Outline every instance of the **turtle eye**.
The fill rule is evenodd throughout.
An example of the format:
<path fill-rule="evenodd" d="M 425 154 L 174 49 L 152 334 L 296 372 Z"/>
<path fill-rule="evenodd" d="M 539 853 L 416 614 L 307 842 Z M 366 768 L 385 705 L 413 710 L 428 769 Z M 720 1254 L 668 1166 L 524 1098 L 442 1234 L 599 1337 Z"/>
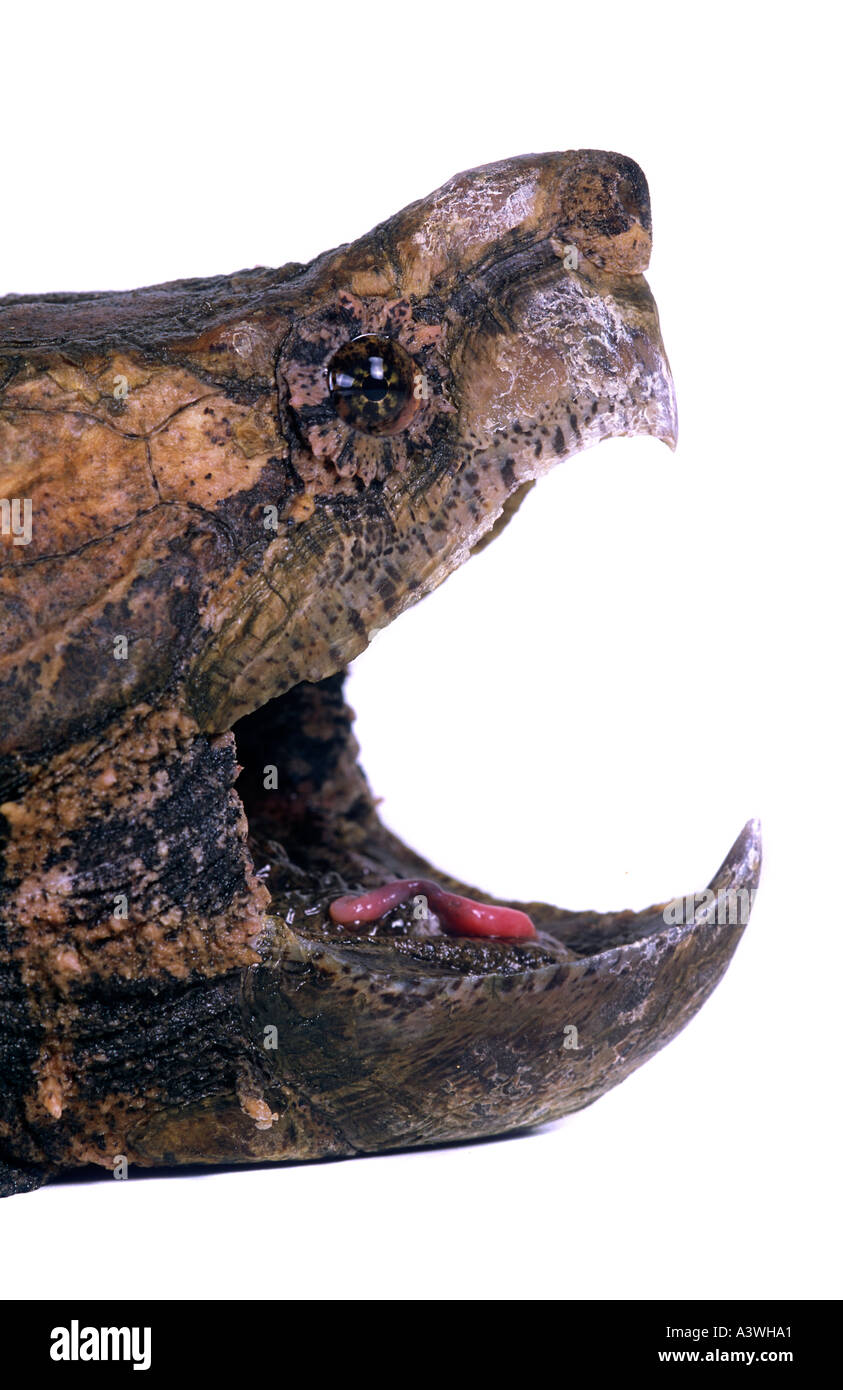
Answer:
<path fill-rule="evenodd" d="M 415 391 L 416 366 L 406 350 L 395 340 L 374 335 L 363 335 L 349 341 L 334 354 L 326 369 L 332 404 L 339 418 L 354 429 L 370 435 L 389 435 L 403 430 L 414 416 L 420 403 L 420 394 Z"/>

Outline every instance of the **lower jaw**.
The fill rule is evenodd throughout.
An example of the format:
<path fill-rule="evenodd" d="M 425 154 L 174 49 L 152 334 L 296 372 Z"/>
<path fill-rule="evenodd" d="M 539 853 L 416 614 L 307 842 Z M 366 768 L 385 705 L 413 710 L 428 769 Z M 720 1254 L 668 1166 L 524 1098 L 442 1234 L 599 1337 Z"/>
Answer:
<path fill-rule="evenodd" d="M 661 909 L 619 914 L 563 913 L 551 908 L 535 942 L 480 941 L 423 933 L 398 920 L 385 921 L 364 935 L 331 924 L 321 888 L 299 890 L 284 915 L 270 915 L 260 964 L 245 971 L 238 985 L 241 1012 L 240 1063 L 236 1088 L 151 1117 L 132 1133 L 131 1150 L 140 1164 L 243 1162 L 351 1155 L 483 1138 L 554 1120 L 587 1106 L 656 1053 L 693 1017 L 724 974 L 743 927 L 729 924 L 718 910 L 730 891 L 755 884 L 760 863 L 755 826 L 748 826 L 714 881 L 714 909 L 668 927 Z"/>
<path fill-rule="evenodd" d="M 504 904 L 527 912 L 536 926 L 536 938 L 517 941 L 449 935 L 434 916 L 420 922 L 405 903 L 359 930 L 334 923 L 329 910 L 335 899 L 399 879 L 433 878 L 446 890 L 487 903 L 500 901 L 435 870 L 382 825 L 361 768 L 339 675 L 313 685 L 300 685 L 234 726 L 241 772 L 237 786 L 247 817 L 252 858 L 271 895 L 258 964 L 192 992 L 166 1012 L 172 1038 L 162 1036 L 160 998 L 148 1002 L 158 1020 L 152 1048 L 162 1060 L 160 1100 L 114 1120 L 122 1151 L 137 1165 L 246 1163 L 340 1156 L 484 1138 L 559 1118 L 591 1103 L 656 1053 L 693 1017 L 724 974 L 744 927 L 722 911 L 731 893 L 753 890 L 761 867 L 757 825 L 746 827 L 713 881 L 710 898 L 686 920 L 667 919 L 665 904 L 634 913 L 567 912 L 544 903 Z"/>
<path fill-rule="evenodd" d="M 731 895 L 752 895 L 761 869 L 758 826 L 749 823 L 703 897 L 693 900 L 690 913 L 664 903 L 637 913 L 568 912 L 544 903 L 505 903 L 530 914 L 536 938 L 516 941 L 449 935 L 435 916 L 420 922 L 405 903 L 358 931 L 337 925 L 329 907 L 339 897 L 401 879 L 433 878 L 446 890 L 487 903 L 500 901 L 435 870 L 382 825 L 358 759 L 340 675 L 314 685 L 300 685 L 234 727 L 241 772 L 237 787 L 247 818 L 252 859 L 271 894 L 256 965 L 203 979 L 142 979 L 89 988 L 74 1003 L 91 1036 L 78 1047 L 85 1085 L 65 1118 L 38 1126 L 40 1151 L 27 1139 L 6 1179 L 0 1152 L 0 1194 L 35 1184 L 51 1171 L 92 1161 L 110 1169 L 115 1153 L 140 1166 L 261 1162 L 345 1155 L 486 1137 L 557 1118 L 588 1105 L 662 1048 L 697 1012 L 726 970 L 747 919 L 732 912 Z"/>

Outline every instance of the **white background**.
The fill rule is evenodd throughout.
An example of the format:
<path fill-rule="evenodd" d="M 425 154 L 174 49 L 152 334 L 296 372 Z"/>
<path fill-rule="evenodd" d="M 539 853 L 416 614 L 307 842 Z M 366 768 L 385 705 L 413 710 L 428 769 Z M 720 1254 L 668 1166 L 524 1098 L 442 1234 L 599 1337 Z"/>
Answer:
<path fill-rule="evenodd" d="M 579 907 L 636 907 L 703 886 L 749 815 L 764 819 L 766 863 L 754 917 L 722 986 L 671 1047 L 587 1111 L 529 1136 L 437 1151 L 288 1168 L 58 1184 L 0 1204 L 0 1291 L 11 1296 L 488 1296 L 586 1298 L 839 1296 L 840 688 L 839 157 L 831 142 L 831 8 L 815 5 L 546 4 L 259 5 L 17 5 L 3 19 L 0 293 L 115 288 L 299 259 L 355 237 L 461 169 L 515 154 L 583 146 L 618 150 L 639 160 L 650 182 L 656 239 L 650 274 L 677 386 L 681 438 L 676 455 L 654 440 L 610 440 L 544 479 L 501 539 L 380 637 L 356 665 L 350 686 L 366 766 L 389 823 L 442 867 L 500 893 Z"/>

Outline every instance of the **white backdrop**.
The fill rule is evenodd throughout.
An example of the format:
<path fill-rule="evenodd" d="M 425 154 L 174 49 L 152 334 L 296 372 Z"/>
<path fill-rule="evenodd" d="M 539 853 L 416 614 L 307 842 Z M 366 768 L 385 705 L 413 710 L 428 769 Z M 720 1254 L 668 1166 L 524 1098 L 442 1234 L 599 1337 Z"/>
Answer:
<path fill-rule="evenodd" d="M 589 1110 L 530 1136 L 435 1151 L 291 1168 L 55 1185 L 0 1204 L 0 1292 L 16 1296 L 477 1296 L 550 1297 L 839 1296 L 839 822 L 840 478 L 838 342 L 839 158 L 829 147 L 832 38 L 825 5 L 708 4 L 693 17 L 674 4 L 541 5 L 283 6 L 242 4 L 18 6 L 4 20 L 0 293 L 116 288 L 302 259 L 356 236 L 461 169 L 514 154 L 582 146 L 615 149 L 639 160 L 651 185 L 655 244 L 650 276 L 676 381 L 680 428 L 677 454 L 652 440 L 615 440 L 579 456 L 539 484 L 502 538 L 382 635 L 354 666 L 350 687 L 365 764 L 388 823 L 440 866 L 495 892 L 578 907 L 635 907 L 703 887 L 749 815 L 763 817 L 766 861 L 754 916 L 723 985 L 676 1042 Z"/>

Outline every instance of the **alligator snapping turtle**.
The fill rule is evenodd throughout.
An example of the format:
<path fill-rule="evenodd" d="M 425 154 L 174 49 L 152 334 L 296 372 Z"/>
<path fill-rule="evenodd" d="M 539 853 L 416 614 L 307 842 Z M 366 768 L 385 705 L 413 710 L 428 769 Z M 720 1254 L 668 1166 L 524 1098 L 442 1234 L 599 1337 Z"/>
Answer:
<path fill-rule="evenodd" d="M 639 167 L 617 154 L 585 151 L 518 158 L 464 173 L 361 238 L 311 262 L 118 293 L 12 296 L 0 300 L 0 1013 L 0 1193 L 26 1190 L 75 1165 L 223 1163 L 341 1155 L 488 1135 L 559 1116 L 588 1104 L 663 1046 L 696 1012 L 724 972 L 746 917 L 721 910 L 756 884 L 761 853 L 755 822 L 745 828 L 704 900 L 690 914 L 566 912 L 540 903 L 506 905 L 437 873 L 381 825 L 358 756 L 342 691 L 345 667 L 385 625 L 500 531 L 536 478 L 560 460 L 606 436 L 648 434 L 675 443 L 675 397 L 645 270 L 651 245 L 648 189 Z"/>

